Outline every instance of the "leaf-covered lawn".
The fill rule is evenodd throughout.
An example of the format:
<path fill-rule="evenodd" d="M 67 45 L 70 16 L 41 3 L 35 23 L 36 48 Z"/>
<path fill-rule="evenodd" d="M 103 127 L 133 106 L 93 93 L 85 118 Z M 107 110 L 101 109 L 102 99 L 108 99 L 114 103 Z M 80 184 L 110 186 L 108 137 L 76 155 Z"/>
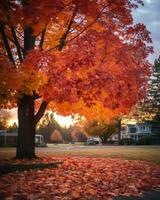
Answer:
<path fill-rule="evenodd" d="M 69 157 L 73 156 L 80 157 L 78 156 L 89 157 L 103 157 L 116 158 L 120 158 L 132 160 L 143 160 L 155 162 L 159 164 L 160 164 L 160 145 L 156 146 L 114 146 L 97 146 L 99 145 L 94 146 L 76 145 L 66 144 L 62 144 L 60 145 L 52 145 L 47 148 L 36 148 L 36 154 L 40 157 L 65 156 L 69 156 Z M 10 159 L 16 155 L 16 149 L 14 148 L 0 148 L 0 163 L 2 159 Z"/>
<path fill-rule="evenodd" d="M 49 169 L 41 170 L 33 170 L 21 172 L 11 173 L 7 175 L 2 176 L 0 180 L 0 199 L 5 199 L 9 200 L 13 199 L 20 200 L 18 199 L 29 200 L 38 200 L 42 199 L 53 200 L 66 200 L 75 199 L 88 200 L 86 199 L 95 200 L 107 200 L 111 199 L 115 196 L 123 195 L 128 196 L 132 195 L 137 196 L 141 196 L 144 190 L 155 188 L 160 188 L 160 166 L 153 163 L 142 161 L 131 161 L 120 159 L 97 158 L 61 157 L 47 157 L 40 160 L 24 161 L 13 161 L 16 163 L 31 163 L 42 162 L 46 163 L 60 160 L 64 161 L 63 164 L 58 166 L 58 168 Z"/>

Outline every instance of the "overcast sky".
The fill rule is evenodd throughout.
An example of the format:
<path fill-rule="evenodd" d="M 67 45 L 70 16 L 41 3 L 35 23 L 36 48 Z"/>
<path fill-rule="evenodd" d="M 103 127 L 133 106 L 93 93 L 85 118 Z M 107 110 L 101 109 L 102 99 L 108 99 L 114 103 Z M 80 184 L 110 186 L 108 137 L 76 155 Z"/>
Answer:
<path fill-rule="evenodd" d="M 147 27 L 147 29 L 151 32 L 151 36 L 153 41 L 154 52 L 155 51 L 153 55 L 149 57 L 149 59 L 152 63 L 160 54 L 160 0 L 144 0 L 144 6 L 141 6 L 137 9 L 133 11 L 134 20 L 137 22 L 139 22 L 144 23 Z"/>

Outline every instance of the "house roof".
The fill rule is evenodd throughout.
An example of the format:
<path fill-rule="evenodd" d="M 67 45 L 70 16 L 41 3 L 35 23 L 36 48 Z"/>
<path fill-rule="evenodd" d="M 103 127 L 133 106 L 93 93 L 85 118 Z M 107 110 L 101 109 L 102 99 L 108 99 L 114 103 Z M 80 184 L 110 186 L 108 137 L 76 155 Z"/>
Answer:
<path fill-rule="evenodd" d="M 144 126 L 151 127 L 153 125 L 146 123 L 139 123 L 135 124 L 127 124 L 128 127 L 134 127 L 132 128 L 139 126 Z"/>

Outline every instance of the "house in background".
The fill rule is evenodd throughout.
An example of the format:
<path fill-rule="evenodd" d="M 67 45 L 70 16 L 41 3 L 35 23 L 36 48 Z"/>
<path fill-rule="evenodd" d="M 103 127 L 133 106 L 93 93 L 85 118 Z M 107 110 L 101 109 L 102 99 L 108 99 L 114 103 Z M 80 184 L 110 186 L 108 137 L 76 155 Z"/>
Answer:
<path fill-rule="evenodd" d="M 17 144 L 17 138 L 18 134 L 17 132 L 13 133 L 9 133 L 5 130 L 0 130 L 0 147 L 5 146 L 16 146 Z M 43 144 L 44 142 L 43 135 L 37 134 L 35 136 L 35 143 L 36 145 Z"/>
<path fill-rule="evenodd" d="M 159 135 L 160 137 L 160 123 L 158 122 L 152 122 L 151 127 L 151 131 L 153 135 Z"/>
<path fill-rule="evenodd" d="M 123 127 L 122 126 L 121 135 L 121 139 L 127 139 L 125 138 L 132 139 L 135 141 L 137 141 L 142 138 L 146 136 L 148 136 L 153 135 L 152 130 L 152 125 L 147 123 L 138 123 L 136 124 L 128 124 Z"/>
<path fill-rule="evenodd" d="M 17 133 L 9 133 L 5 130 L 0 130 L 0 146 L 16 146 L 17 142 Z"/>
<path fill-rule="evenodd" d="M 36 134 L 35 137 L 35 145 L 39 145 L 44 143 L 44 139 L 43 135 L 39 134 Z"/>
<path fill-rule="evenodd" d="M 160 124 L 159 124 L 152 122 L 144 122 L 146 123 L 142 123 L 126 124 L 122 125 L 121 130 L 120 138 L 123 139 L 131 139 L 135 141 L 136 142 L 140 139 L 149 136 L 156 136 L 157 138 L 158 134 L 160 138 Z M 107 140 L 109 141 L 118 142 L 118 134 L 114 134 Z"/>

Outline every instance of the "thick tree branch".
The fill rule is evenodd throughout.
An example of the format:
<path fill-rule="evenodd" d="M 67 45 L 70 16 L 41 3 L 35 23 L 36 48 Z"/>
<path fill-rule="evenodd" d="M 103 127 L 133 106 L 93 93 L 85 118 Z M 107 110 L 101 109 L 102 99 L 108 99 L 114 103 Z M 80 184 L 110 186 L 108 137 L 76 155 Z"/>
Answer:
<path fill-rule="evenodd" d="M 60 41 L 62 40 L 63 43 L 60 43 L 60 44 L 53 47 L 48 50 L 49 51 L 50 51 L 57 48 L 60 50 L 68 43 L 77 38 L 78 37 L 90 27 L 102 16 L 103 12 L 107 7 L 113 3 L 114 3 L 115 0 L 111 0 L 110 2 L 101 9 L 101 11 L 94 20 L 81 30 L 77 35 L 70 39 L 71 40 L 66 41 L 67 36 L 66 36 L 64 43 L 63 40 L 63 35 Z M 66 32 L 69 32 L 66 34 L 68 35 L 70 32 L 70 28 L 69 31 L 68 30 L 68 28 Z M 61 49 L 61 44 L 63 44 L 63 46 Z M 73 21 L 72 22 L 73 24 Z"/>
<path fill-rule="evenodd" d="M 23 62 L 23 56 L 22 58 L 21 48 L 18 41 L 15 31 L 14 27 L 12 26 L 11 25 L 11 30 L 14 41 L 14 43 L 16 47 L 18 55 L 20 62 Z"/>
<path fill-rule="evenodd" d="M 7 17 L 10 27 L 13 39 L 12 41 L 15 45 L 17 50 L 18 57 L 21 63 L 22 61 L 23 63 L 23 59 L 21 49 L 23 50 L 20 46 L 17 36 L 15 30 L 15 28 L 12 24 L 10 15 L 7 16 Z"/>
<path fill-rule="evenodd" d="M 34 100 L 41 98 L 41 96 L 34 91 L 33 92 L 33 96 Z"/>
<path fill-rule="evenodd" d="M 60 44 L 55 46 L 55 47 L 49 49 L 48 51 L 50 51 L 56 48 L 61 51 L 66 44 L 66 40 L 68 35 L 70 32 L 70 30 L 74 21 L 75 15 L 76 17 L 77 7 L 75 7 L 72 14 L 71 18 L 68 23 L 67 28 L 65 32 L 62 36 L 59 42 L 60 42 Z"/>
<path fill-rule="evenodd" d="M 44 113 L 47 107 L 48 103 L 49 102 L 43 101 L 41 104 L 39 109 L 35 116 L 35 124 L 37 124 L 39 120 L 40 120 Z"/>
<path fill-rule="evenodd" d="M 24 37 L 20 31 L 18 31 L 15 27 L 15 31 L 24 39 Z"/>
<path fill-rule="evenodd" d="M 67 43 L 68 43 L 77 38 L 78 37 L 90 27 L 94 24 L 95 24 L 95 23 L 102 15 L 104 10 L 116 0 L 113 0 L 111 1 L 106 5 L 103 7 L 99 15 L 90 23 L 85 27 L 84 28 L 83 30 L 82 30 L 75 36 L 66 42 Z M 111 15 L 109 13 L 109 15 L 107 17 Z"/>
<path fill-rule="evenodd" d="M 15 41 L 11 38 L 8 36 L 7 35 L 8 40 L 14 44 L 15 44 Z M 23 52 L 23 48 L 20 46 L 19 46 L 22 52 Z"/>
<path fill-rule="evenodd" d="M 65 45 L 65 42 L 68 35 L 72 26 L 74 19 L 75 15 L 76 17 L 77 7 L 75 7 L 73 12 L 72 15 L 72 16 L 68 24 L 67 28 L 65 32 L 61 38 L 60 40 L 60 44 L 58 49 L 61 51 Z"/>
<path fill-rule="evenodd" d="M 28 26 L 26 28 L 25 26 L 24 33 L 24 44 L 23 55 L 24 59 L 27 54 L 29 50 L 34 49 L 35 41 L 36 37 L 34 36 L 33 35 L 33 31 L 32 27 Z"/>
<path fill-rule="evenodd" d="M 42 49 L 43 47 L 44 40 L 46 31 L 46 29 L 45 27 L 42 31 L 41 38 L 39 45 L 39 48 Z"/>
<path fill-rule="evenodd" d="M 4 30 L 4 26 L 0 21 L 0 31 L 4 45 L 8 55 L 9 60 L 14 64 L 15 64 L 15 61 L 13 56 L 11 50 L 8 40 L 7 36 Z"/>

